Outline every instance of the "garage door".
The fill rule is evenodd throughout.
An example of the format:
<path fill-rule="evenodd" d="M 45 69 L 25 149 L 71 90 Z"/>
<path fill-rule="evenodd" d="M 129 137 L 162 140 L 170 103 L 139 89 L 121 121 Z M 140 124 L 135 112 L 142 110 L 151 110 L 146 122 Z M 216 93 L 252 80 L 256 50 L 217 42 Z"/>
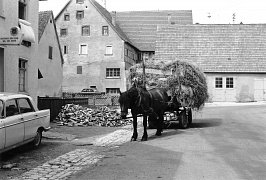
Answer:
<path fill-rule="evenodd" d="M 257 101 L 265 101 L 266 99 L 266 78 L 262 78 L 258 79 L 255 79 L 254 82 L 254 100 Z"/>

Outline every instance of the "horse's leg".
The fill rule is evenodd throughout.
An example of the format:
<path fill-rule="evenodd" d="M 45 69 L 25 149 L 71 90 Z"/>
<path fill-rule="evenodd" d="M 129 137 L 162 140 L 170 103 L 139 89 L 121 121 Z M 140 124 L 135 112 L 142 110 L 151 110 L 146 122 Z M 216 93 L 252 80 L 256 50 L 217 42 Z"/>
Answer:
<path fill-rule="evenodd" d="M 134 128 L 133 133 L 131 140 L 132 141 L 136 141 L 136 140 L 138 136 L 137 129 L 137 115 L 133 115 L 133 130 Z"/>
<path fill-rule="evenodd" d="M 143 124 L 144 130 L 143 135 L 141 141 L 147 141 L 148 136 L 147 133 L 147 115 L 143 115 Z"/>
<path fill-rule="evenodd" d="M 161 135 L 163 128 L 163 121 L 164 119 L 163 114 L 164 113 L 160 112 L 159 116 L 157 129 L 156 134 L 157 136 L 161 136 Z"/>

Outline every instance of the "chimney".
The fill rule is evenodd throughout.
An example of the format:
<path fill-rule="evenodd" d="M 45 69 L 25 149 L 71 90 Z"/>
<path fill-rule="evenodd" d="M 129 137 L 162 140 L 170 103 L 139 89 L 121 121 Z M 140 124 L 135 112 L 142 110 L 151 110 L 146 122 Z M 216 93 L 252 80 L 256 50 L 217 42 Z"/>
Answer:
<path fill-rule="evenodd" d="M 116 11 L 112 11 L 111 14 L 112 19 L 112 23 L 115 27 L 116 23 Z"/>
<path fill-rule="evenodd" d="M 167 16 L 168 20 L 168 24 L 171 24 L 171 16 L 170 12 Z"/>

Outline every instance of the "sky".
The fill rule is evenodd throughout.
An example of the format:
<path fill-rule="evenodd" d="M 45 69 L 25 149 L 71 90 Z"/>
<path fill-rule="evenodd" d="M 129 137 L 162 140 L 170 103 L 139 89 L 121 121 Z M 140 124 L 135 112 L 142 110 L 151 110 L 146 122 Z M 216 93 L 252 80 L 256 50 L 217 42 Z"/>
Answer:
<path fill-rule="evenodd" d="M 266 0 L 105 0 L 106 7 L 108 11 L 130 11 L 153 10 L 192 10 L 193 18 L 193 23 L 208 24 L 238 24 L 241 22 L 245 24 L 266 23 Z M 49 0 L 47 1 L 40 1 L 39 11 L 48 10 L 52 10 L 56 16 L 58 13 L 68 0 Z M 104 0 L 96 0 L 101 4 L 104 6 Z"/>

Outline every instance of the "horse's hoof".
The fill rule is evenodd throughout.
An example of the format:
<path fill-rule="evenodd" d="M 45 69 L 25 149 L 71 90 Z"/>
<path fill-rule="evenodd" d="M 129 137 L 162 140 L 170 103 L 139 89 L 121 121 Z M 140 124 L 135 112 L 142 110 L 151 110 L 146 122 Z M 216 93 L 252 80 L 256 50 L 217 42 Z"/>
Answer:
<path fill-rule="evenodd" d="M 136 141 L 136 138 L 133 138 L 132 136 L 131 141 Z"/>
<path fill-rule="evenodd" d="M 157 136 L 161 136 L 161 132 L 156 132 L 155 136 L 156 135 Z"/>
<path fill-rule="evenodd" d="M 147 141 L 147 137 L 142 137 L 141 141 Z"/>

